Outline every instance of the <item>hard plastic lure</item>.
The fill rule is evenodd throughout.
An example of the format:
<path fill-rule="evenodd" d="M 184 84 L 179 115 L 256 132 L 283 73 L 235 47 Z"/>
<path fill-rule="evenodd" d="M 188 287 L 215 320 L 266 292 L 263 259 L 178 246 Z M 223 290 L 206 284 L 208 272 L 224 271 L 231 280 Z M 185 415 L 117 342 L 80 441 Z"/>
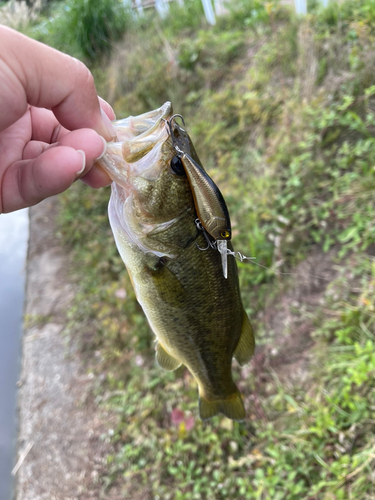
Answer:
<path fill-rule="evenodd" d="M 188 179 L 193 195 L 196 211 L 203 228 L 215 241 L 217 250 L 221 253 L 222 259 L 222 266 L 224 277 L 227 278 L 227 243 L 231 238 L 231 226 L 229 213 L 224 198 L 216 184 L 200 165 L 187 153 L 179 147 L 181 142 L 176 139 L 173 128 L 173 122 L 177 116 L 184 120 L 180 115 L 173 115 L 169 121 L 167 122 L 172 140 L 172 143 L 178 157 L 181 161 Z"/>

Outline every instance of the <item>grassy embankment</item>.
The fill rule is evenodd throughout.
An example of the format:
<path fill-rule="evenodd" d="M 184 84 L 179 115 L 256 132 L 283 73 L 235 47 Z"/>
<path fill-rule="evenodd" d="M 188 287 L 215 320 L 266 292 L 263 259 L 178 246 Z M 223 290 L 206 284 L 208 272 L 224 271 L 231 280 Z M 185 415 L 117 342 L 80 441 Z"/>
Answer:
<path fill-rule="evenodd" d="M 271 2 L 244 0 L 214 28 L 205 25 L 199 2 L 192 3 L 186 13 L 173 4 L 169 18 L 137 22 L 125 18 L 126 38 L 113 50 L 110 61 L 93 67 L 101 94 L 112 103 L 119 118 L 152 109 L 171 99 L 177 112 L 183 114 L 200 156 L 226 197 L 235 228 L 234 246 L 268 269 L 250 263 L 239 265 L 244 304 L 254 324 L 258 345 L 256 360 L 242 370 L 234 366 L 235 378 L 244 395 L 249 417 L 244 423 L 234 423 L 220 416 L 203 425 L 197 418 L 197 392 L 195 382 L 183 368 L 167 374 L 154 365 L 153 338 L 138 304 L 112 239 L 106 215 L 109 189 L 94 192 L 79 183 L 62 197 L 61 231 L 71 251 L 81 289 L 74 310 L 70 311 L 70 330 L 81 335 L 83 349 L 97 360 L 90 368 L 103 376 L 98 378 L 97 400 L 118 415 L 117 425 L 105 438 L 116 442 L 116 455 L 108 457 L 108 477 L 103 478 L 103 488 L 116 484 L 123 489 L 124 498 L 187 499 L 369 499 L 375 497 L 375 350 L 374 305 L 375 269 L 374 255 L 375 79 L 375 1 L 369 0 L 352 1 L 298 20 L 289 11 Z M 68 14 L 62 13 L 58 21 L 33 27 L 33 35 L 92 59 L 82 40 L 66 48 L 61 29 Z M 300 262 L 311 262 L 309 273 L 304 275 Z"/>

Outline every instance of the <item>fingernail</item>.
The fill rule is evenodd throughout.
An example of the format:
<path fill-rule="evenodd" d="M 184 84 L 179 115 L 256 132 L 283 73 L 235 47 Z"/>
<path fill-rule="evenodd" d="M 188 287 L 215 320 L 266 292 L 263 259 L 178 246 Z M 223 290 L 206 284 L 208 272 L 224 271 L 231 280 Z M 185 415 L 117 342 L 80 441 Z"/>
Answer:
<path fill-rule="evenodd" d="M 77 178 L 83 173 L 86 166 L 86 156 L 83 150 L 77 150 L 77 153 L 80 153 L 82 156 L 82 166 L 76 173 L 76 178 Z"/>
<path fill-rule="evenodd" d="M 102 119 L 104 125 L 111 139 L 112 140 L 117 138 L 117 134 L 114 127 L 111 122 L 110 120 L 103 110 L 103 109 L 100 108 Z"/>
<path fill-rule="evenodd" d="M 107 144 L 106 140 L 101 136 L 100 137 L 103 143 L 103 148 L 102 153 L 98 157 L 94 159 L 94 162 L 100 159 L 104 156 L 105 152 L 106 152 Z"/>
<path fill-rule="evenodd" d="M 114 116 L 114 121 L 118 120 L 117 119 L 117 118 L 112 106 L 110 106 L 112 112 Z"/>
<path fill-rule="evenodd" d="M 116 116 L 115 114 L 112 106 L 102 98 L 99 95 L 98 97 L 100 104 L 103 104 L 103 107 L 108 106 L 109 106 L 115 118 L 113 119 L 116 120 Z M 102 107 L 101 105 L 100 107 Z"/>

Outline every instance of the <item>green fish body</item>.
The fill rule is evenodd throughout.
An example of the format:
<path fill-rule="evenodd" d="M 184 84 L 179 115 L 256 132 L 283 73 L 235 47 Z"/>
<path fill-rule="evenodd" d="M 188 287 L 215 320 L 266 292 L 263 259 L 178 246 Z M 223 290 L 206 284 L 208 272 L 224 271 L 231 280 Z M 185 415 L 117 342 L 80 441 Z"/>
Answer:
<path fill-rule="evenodd" d="M 236 262 L 232 256 L 228 257 L 228 278 L 223 277 L 220 252 L 211 248 L 203 251 L 207 246 L 206 236 L 196 223 L 197 216 L 192 192 L 186 175 L 171 168 L 171 163 L 176 154 L 165 122 L 173 115 L 171 103 L 165 103 L 161 108 L 137 117 L 131 117 L 114 123 L 119 140 L 108 144 L 107 154 L 99 162 L 113 180 L 109 212 L 110 221 L 118 249 L 130 275 L 137 297 L 156 336 L 156 360 L 163 369 L 174 370 L 183 363 L 198 382 L 200 401 L 200 418 L 207 419 L 222 411 L 230 419 L 241 420 L 245 418 L 245 411 L 240 394 L 232 378 L 231 367 L 234 356 L 241 366 L 251 359 L 255 346 L 253 332 L 241 301 Z M 199 162 L 191 142 L 189 153 Z M 230 242 L 227 247 L 232 250 Z"/>

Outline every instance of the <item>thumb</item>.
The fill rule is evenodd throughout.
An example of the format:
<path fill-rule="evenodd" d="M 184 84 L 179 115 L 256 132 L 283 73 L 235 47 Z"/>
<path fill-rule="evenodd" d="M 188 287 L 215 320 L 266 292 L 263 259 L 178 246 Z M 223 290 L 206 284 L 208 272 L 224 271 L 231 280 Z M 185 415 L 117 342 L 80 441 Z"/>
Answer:
<path fill-rule="evenodd" d="M 2 84 L 0 91 L 2 110 L 0 117 L 0 130 L 4 130 L 22 116 L 27 108 L 27 104 L 52 110 L 59 122 L 69 130 L 84 128 L 92 128 L 108 140 L 113 139 L 116 135 L 110 120 L 100 107 L 92 74 L 84 64 L 76 59 L 29 38 L 7 27 L 0 26 L 1 63 L 0 68 L 0 80 Z"/>

